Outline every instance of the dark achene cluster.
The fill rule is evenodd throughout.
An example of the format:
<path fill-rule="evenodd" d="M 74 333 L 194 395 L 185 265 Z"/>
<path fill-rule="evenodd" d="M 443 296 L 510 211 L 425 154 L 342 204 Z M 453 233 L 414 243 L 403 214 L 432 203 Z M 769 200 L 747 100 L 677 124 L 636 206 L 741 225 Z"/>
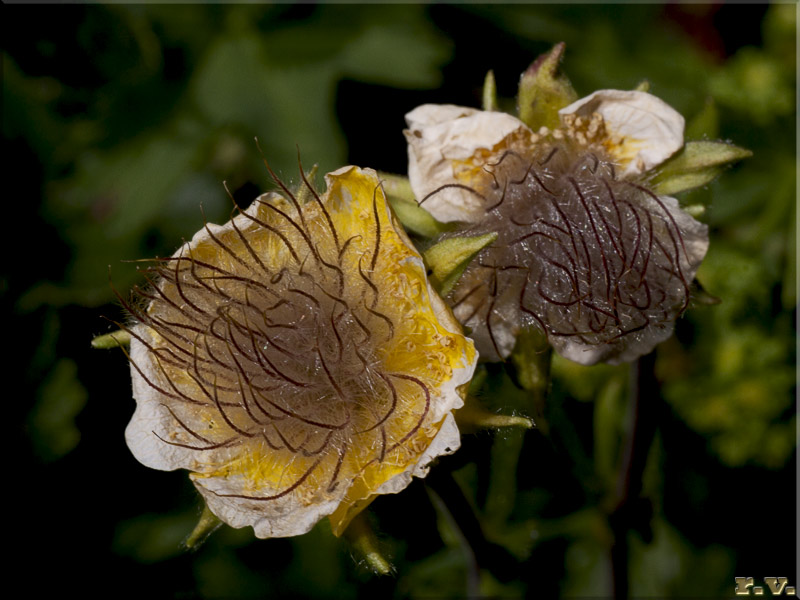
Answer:
<path fill-rule="evenodd" d="M 484 359 L 497 360 L 507 354 L 505 332 L 521 323 L 541 327 L 558 353 L 585 364 L 611 357 L 611 362 L 628 360 L 642 354 L 670 335 L 675 318 L 687 308 L 691 280 L 699 262 L 692 264 L 683 233 L 690 217 L 677 210 L 676 200 L 650 192 L 645 182 L 619 178 L 614 163 L 599 145 L 588 146 L 565 135 L 551 136 L 544 141 L 518 150 L 510 150 L 483 167 L 490 179 L 484 190 L 473 190 L 485 206 L 484 218 L 459 230 L 458 236 L 498 231 L 498 240 L 478 256 L 450 295 L 457 318 L 488 339 L 476 340 Z"/>

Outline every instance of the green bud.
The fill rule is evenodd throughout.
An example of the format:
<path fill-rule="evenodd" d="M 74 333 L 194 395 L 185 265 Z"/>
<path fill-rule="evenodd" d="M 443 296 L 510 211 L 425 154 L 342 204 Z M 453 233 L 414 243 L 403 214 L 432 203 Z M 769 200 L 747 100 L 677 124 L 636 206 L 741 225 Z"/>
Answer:
<path fill-rule="evenodd" d="M 471 237 L 455 237 L 446 239 L 434 245 L 423 252 L 423 256 L 430 271 L 430 282 L 441 296 L 446 296 L 452 289 L 471 261 L 478 253 L 497 239 L 497 233 L 493 232 L 487 234 Z"/>
<path fill-rule="evenodd" d="M 119 330 L 114 332 L 96 337 L 92 339 L 91 344 L 92 348 L 99 349 L 106 349 L 117 348 L 121 346 L 129 347 L 131 338 L 129 333 L 125 331 Z"/>
<path fill-rule="evenodd" d="M 560 125 L 559 111 L 579 98 L 568 78 L 559 72 L 559 66 L 565 50 L 565 44 L 562 42 L 555 45 L 551 51 L 538 57 L 521 76 L 518 97 L 519 118 L 534 131 L 543 126 L 553 129 Z"/>
<path fill-rule="evenodd" d="M 482 97 L 483 111 L 498 111 L 498 105 L 496 85 L 494 74 L 492 70 L 489 70 L 486 75 L 484 82 Z"/>
<path fill-rule="evenodd" d="M 670 195 L 699 187 L 709 183 L 721 173 L 724 167 L 744 158 L 752 156 L 751 151 L 724 142 L 704 141 L 686 142 L 683 149 L 661 166 L 652 180 L 652 189 L 659 194 Z"/>
<path fill-rule="evenodd" d="M 650 83 L 648 80 L 644 79 L 634 88 L 636 92 L 637 91 L 644 92 L 648 92 L 650 88 Z"/>

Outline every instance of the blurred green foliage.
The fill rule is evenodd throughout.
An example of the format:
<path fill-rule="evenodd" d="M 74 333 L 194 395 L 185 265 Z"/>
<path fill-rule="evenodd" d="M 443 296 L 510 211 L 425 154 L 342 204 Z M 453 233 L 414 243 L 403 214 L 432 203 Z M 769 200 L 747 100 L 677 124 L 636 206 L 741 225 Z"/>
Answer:
<path fill-rule="evenodd" d="M 547 430 L 482 432 L 465 436 L 463 449 L 434 468 L 454 480 L 455 489 L 416 482 L 399 496 L 381 497 L 372 507 L 381 542 L 397 568 L 396 578 L 373 578 L 323 524 L 297 539 L 256 541 L 251 532 L 223 528 L 194 553 L 180 547 L 197 518 L 197 496 L 183 473 L 154 473 L 137 464 L 126 450 L 122 432 L 134 408 L 123 355 L 89 350 L 90 337 L 116 328 L 100 319 L 125 320 L 107 280 L 124 295 L 141 278 L 129 260 L 170 253 L 204 223 L 226 221 L 233 201 L 243 206 L 272 185 L 261 160 L 265 157 L 285 181 L 296 181 L 298 150 L 306 168 L 318 162 L 322 174 L 349 162 L 390 172 L 404 172 L 403 113 L 426 101 L 480 106 L 484 75 L 494 69 L 502 108 L 511 108 L 519 75 L 536 56 L 562 40 L 568 45 L 563 67 L 580 96 L 601 88 L 632 89 L 642 81 L 687 117 L 687 139 L 726 139 L 754 153 L 711 184 L 681 196 L 683 205 L 704 207 L 712 246 L 697 278 L 721 304 L 692 308 L 657 353 L 658 393 L 645 405 L 659 425 L 642 474 L 643 513 L 628 535 L 630 595 L 714 597 L 731 595 L 734 576 L 786 575 L 797 585 L 796 549 L 787 535 L 766 545 L 762 526 L 792 522 L 796 500 L 796 371 L 796 11 L 794 6 L 610 5 L 323 6 L 166 5 L 50 7 L 44 21 L 35 7 L 7 6 L 3 50 L 3 131 L 10 162 L 13 229 L 0 289 L 16 342 L 8 371 L 22 377 L 15 446 L 28 450 L 14 472 L 28 495 L 20 556 L 36 555 L 52 577 L 32 585 L 118 590 L 125 594 L 208 598 L 277 596 L 450 598 L 472 593 L 511 598 L 611 595 L 613 530 L 608 519 L 619 497 L 620 469 L 631 428 L 628 367 L 582 367 L 554 356 L 550 394 L 543 408 L 499 365 L 488 365 L 472 391 L 489 411 L 540 417 Z M 486 546 L 475 546 L 465 523 L 478 521 Z"/>

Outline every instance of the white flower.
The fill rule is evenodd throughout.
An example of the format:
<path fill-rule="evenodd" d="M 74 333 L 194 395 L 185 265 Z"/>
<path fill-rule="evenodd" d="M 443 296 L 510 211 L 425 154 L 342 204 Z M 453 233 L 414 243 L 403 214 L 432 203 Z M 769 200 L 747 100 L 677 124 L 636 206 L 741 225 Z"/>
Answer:
<path fill-rule="evenodd" d="M 170 258 L 157 261 L 152 291 L 139 293 L 150 302 L 143 311 L 127 305 L 139 323 L 131 328 L 131 370 L 137 409 L 126 432 L 127 443 L 138 460 L 151 468 L 166 470 L 186 469 L 213 513 L 233 527 L 252 526 L 258 538 L 301 535 L 327 515 L 337 536 L 376 495 L 401 491 L 414 476 L 424 477 L 433 458 L 459 448 L 459 434 L 452 412 L 462 405 L 463 388 L 471 378 L 478 355 L 450 311 L 426 282 L 423 261 L 391 215 L 375 171 L 346 167 L 326 176 L 328 191 L 320 197 L 308 187 L 304 205 L 292 195 L 266 194 L 224 226 L 208 225 Z"/>
<path fill-rule="evenodd" d="M 422 105 L 406 115 L 410 182 L 419 202 L 438 220 L 463 222 L 456 235 L 496 231 L 499 239 L 477 257 L 450 296 L 456 316 L 470 328 L 483 359 L 498 360 L 510 355 L 520 327 L 534 324 L 546 332 L 554 349 L 564 356 L 582 364 L 629 361 L 644 354 L 671 335 L 675 320 L 688 305 L 689 286 L 708 246 L 707 228 L 680 209 L 676 200 L 648 190 L 648 173 L 683 147 L 684 119 L 662 100 L 641 91 L 602 90 L 559 110 L 561 127 L 534 132 L 513 116 L 452 106 Z"/>

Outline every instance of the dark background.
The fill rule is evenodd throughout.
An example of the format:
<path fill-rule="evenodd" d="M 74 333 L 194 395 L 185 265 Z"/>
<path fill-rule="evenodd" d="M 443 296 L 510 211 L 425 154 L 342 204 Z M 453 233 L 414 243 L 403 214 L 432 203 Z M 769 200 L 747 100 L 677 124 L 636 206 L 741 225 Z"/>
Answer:
<path fill-rule="evenodd" d="M 322 524 L 305 536 L 288 540 L 254 540 L 251 530 L 222 529 L 195 553 L 180 546 L 199 515 L 201 501 L 183 472 L 153 472 L 136 463 L 124 444 L 123 431 L 133 411 L 128 367 L 122 352 L 91 350 L 90 339 L 115 328 L 101 317 L 125 319 L 109 287 L 109 273 L 122 294 L 140 279 L 127 260 L 169 254 L 204 223 L 227 221 L 230 205 L 221 182 L 225 180 L 241 206 L 271 186 L 253 137 L 284 180 L 296 180 L 298 147 L 305 165 L 318 162 L 323 173 L 349 163 L 401 174 L 406 168 L 403 114 L 424 102 L 478 106 L 484 74 L 491 68 L 511 112 L 519 74 L 556 41 L 568 42 L 564 68 L 581 96 L 602 88 L 630 89 L 646 78 L 652 91 L 686 115 L 688 139 L 724 139 L 753 150 L 754 156 L 681 202 L 706 205 L 713 245 L 697 278 L 723 303 L 691 310 L 655 357 L 656 388 L 645 410 L 659 426 L 644 470 L 642 498 L 629 537 L 628 583 L 633 596 L 732 597 L 734 576 L 784 576 L 798 586 L 796 566 L 796 231 L 795 9 L 794 5 L 703 5 L 181 6 L 2 6 L 3 122 L 6 215 L 0 297 L 7 320 L 3 402 L 9 409 L 12 579 L 27 569 L 26 593 L 202 598 L 279 596 L 460 597 L 467 593 L 471 551 L 478 551 L 481 593 L 504 597 L 609 596 L 612 586 L 610 508 L 626 426 L 627 367 L 581 367 L 556 359 L 547 415 L 551 432 L 486 432 L 465 436 L 462 450 L 439 464 L 438 507 L 423 481 L 373 503 L 374 523 L 397 568 L 396 577 L 376 578 Z M 488 408 L 526 413 L 526 398 L 495 365 L 478 393 Z M 480 549 L 463 545 L 456 523 L 477 517 L 489 541 Z"/>

